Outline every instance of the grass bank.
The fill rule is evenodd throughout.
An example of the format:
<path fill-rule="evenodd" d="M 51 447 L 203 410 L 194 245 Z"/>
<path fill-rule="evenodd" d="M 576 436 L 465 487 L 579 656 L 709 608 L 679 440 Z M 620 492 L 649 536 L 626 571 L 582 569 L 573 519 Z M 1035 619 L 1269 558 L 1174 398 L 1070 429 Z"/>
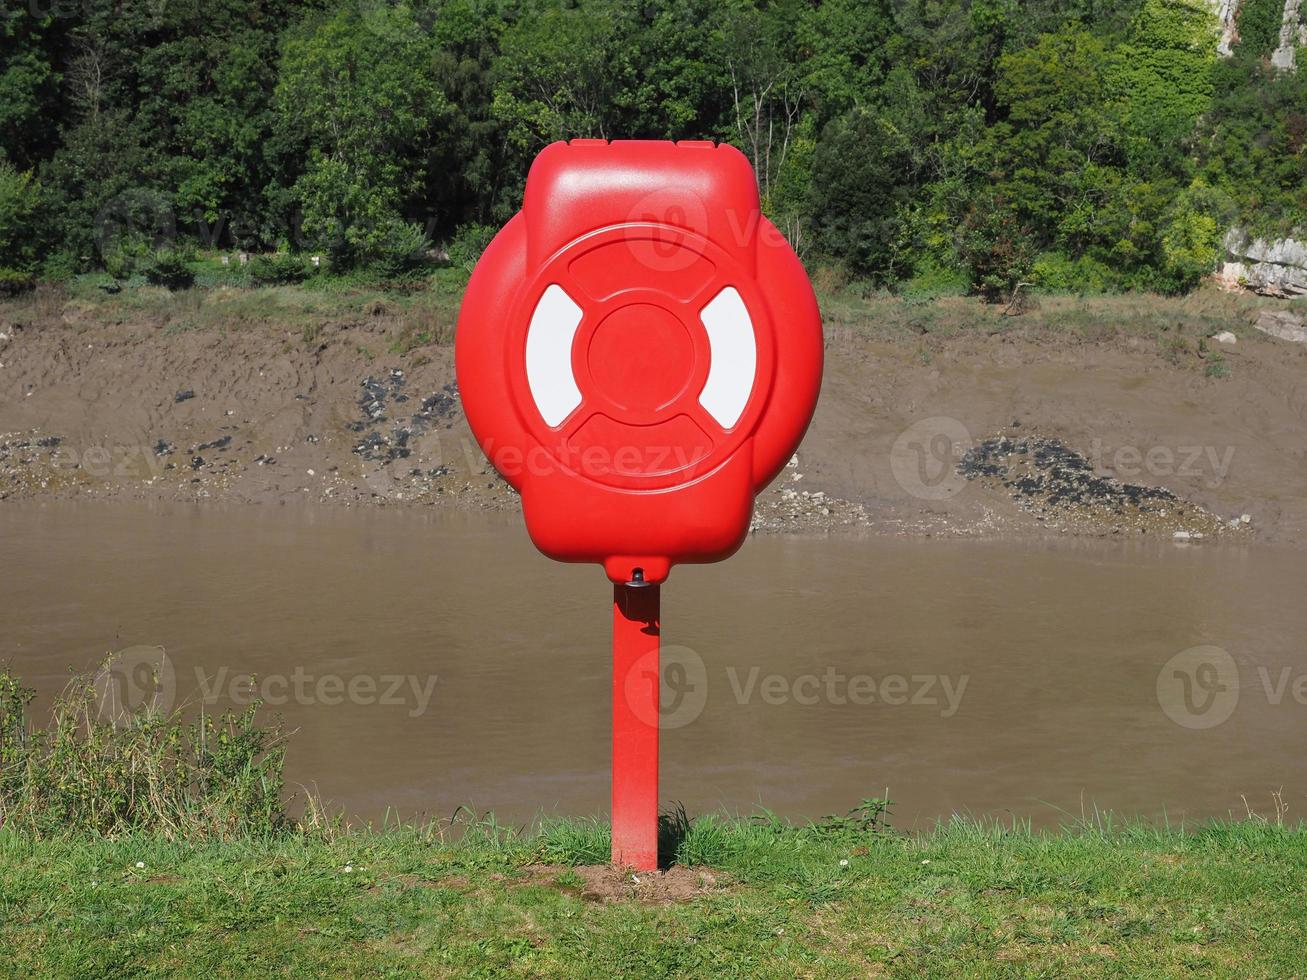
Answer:
<path fill-rule="evenodd" d="M 283 733 L 246 714 L 213 719 L 127 710 L 106 695 L 115 665 L 111 659 L 97 678 L 75 677 L 41 729 L 28 718 L 30 691 L 0 670 L 0 975 L 9 976 L 560 976 L 846 976 L 900 975 L 1281 976 L 1307 972 L 1307 830 L 1258 817 L 1191 828 L 1120 825 L 1101 815 L 1056 835 L 959 819 L 922 834 L 892 830 L 884 800 L 867 800 L 848 814 L 796 826 L 765 812 L 744 818 L 672 814 L 664 822 L 665 873 L 641 875 L 605 867 L 609 829 L 599 820 L 547 821 L 524 832 L 475 817 L 387 829 L 349 828 L 314 804 L 293 815 L 282 792 Z"/>
<path fill-rule="evenodd" d="M 323 276 L 296 283 L 256 285 L 238 278 L 208 277 L 189 288 L 173 289 L 140 282 L 106 292 L 103 275 L 87 275 L 0 301 L 0 323 L 21 328 L 58 325 L 76 328 L 98 322 L 155 326 L 165 331 L 266 329 L 291 332 L 313 345 L 326 325 L 371 324 L 384 328 L 397 350 L 451 342 L 468 272 L 467 268 L 445 268 L 427 276 L 401 282 Z M 1029 294 L 1018 305 L 986 303 L 978 297 L 951 293 L 891 294 L 818 278 L 814 283 L 829 337 L 868 336 L 880 339 L 935 343 L 970 334 L 1021 334 L 1073 342 L 1098 342 L 1129 338 L 1155 339 L 1161 351 L 1172 359 L 1197 351 L 1199 339 L 1224 330 L 1251 330 L 1260 312 L 1267 309 L 1307 314 L 1307 297 L 1288 301 L 1222 292 L 1209 285 L 1179 297 L 1145 293 Z"/>
<path fill-rule="evenodd" d="M 1140 827 L 1086 829 L 1050 836 L 959 821 L 924 835 L 823 836 L 808 829 L 710 819 L 698 821 L 688 838 L 680 888 L 651 889 L 566 865 L 589 856 L 569 847 L 602 829 L 586 824 L 557 825 L 531 837 L 479 828 L 456 843 L 410 829 L 325 836 L 288 835 L 189 844 L 147 835 L 37 839 L 0 832 L 0 973 L 15 976 L 247 975 L 444 976 L 872 976 L 876 975 L 1287 976 L 1307 971 L 1307 836 L 1300 830 L 1252 822 L 1212 825 L 1188 832 Z"/>

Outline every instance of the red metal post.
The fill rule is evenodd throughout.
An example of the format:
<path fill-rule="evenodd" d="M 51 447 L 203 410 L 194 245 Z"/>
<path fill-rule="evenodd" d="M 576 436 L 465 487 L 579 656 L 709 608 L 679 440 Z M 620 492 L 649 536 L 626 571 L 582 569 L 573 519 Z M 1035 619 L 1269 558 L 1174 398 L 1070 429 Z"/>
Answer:
<path fill-rule="evenodd" d="M 657 868 L 658 802 L 658 760 L 660 589 L 659 585 L 637 586 L 615 584 L 614 589 L 612 809 L 612 863 L 648 872 Z"/>

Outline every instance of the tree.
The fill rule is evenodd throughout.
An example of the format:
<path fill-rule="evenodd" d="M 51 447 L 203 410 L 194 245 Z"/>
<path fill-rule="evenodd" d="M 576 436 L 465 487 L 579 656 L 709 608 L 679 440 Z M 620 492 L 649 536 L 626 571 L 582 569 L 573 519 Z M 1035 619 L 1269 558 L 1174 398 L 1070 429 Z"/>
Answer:
<path fill-rule="evenodd" d="M 0 158 L 8 158 L 23 166 L 31 166 L 47 156 L 57 143 L 56 128 L 59 75 L 53 62 L 51 16 L 39 17 L 20 9 L 0 15 Z"/>
<path fill-rule="evenodd" d="M 899 235 L 898 211 L 908 197 L 907 145 L 882 115 L 867 108 L 854 109 L 831 123 L 823 134 L 814 156 L 810 208 L 816 242 L 825 253 L 845 261 L 850 269 L 882 281 L 892 281 L 904 270 L 896 267 L 893 245 Z"/>
<path fill-rule="evenodd" d="M 31 271 L 36 264 L 38 248 L 36 220 L 41 191 L 29 172 L 20 172 L 10 163 L 0 160 L 0 268 L 26 273 Z"/>
<path fill-rule="evenodd" d="M 615 100 L 620 87 L 616 79 L 627 72 L 624 60 L 634 54 L 614 44 L 620 15 L 618 6 L 605 0 L 589 0 L 576 7 L 558 7 L 551 5 L 529 12 L 504 32 L 496 65 L 495 114 L 504 122 L 509 140 L 524 153 L 532 153 L 550 142 L 578 137 L 606 139 L 623 134 L 616 125 Z"/>
<path fill-rule="evenodd" d="M 366 23 L 357 7 L 347 7 L 313 19 L 294 31 L 285 44 L 275 97 L 282 140 L 304 148 L 308 163 L 291 187 L 291 197 L 302 209 L 302 231 L 308 243 L 330 249 L 337 260 L 347 264 L 366 262 L 416 244 L 409 220 L 421 215 L 426 155 L 450 110 L 432 72 L 436 48 L 429 34 L 420 29 L 409 7 L 401 6 L 370 10 Z"/>

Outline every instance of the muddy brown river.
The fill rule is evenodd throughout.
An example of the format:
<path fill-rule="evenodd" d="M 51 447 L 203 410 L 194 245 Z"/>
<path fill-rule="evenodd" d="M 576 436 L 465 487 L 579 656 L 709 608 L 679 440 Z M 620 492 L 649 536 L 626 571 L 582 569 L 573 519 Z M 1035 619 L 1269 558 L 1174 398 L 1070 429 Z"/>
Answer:
<path fill-rule="evenodd" d="M 678 568 L 663 589 L 664 697 L 661 798 L 696 811 L 766 807 L 795 819 L 820 816 L 889 791 L 898 827 L 922 826 L 955 812 L 1026 817 L 1047 825 L 1099 809 L 1176 820 L 1270 809 L 1279 788 L 1296 816 L 1307 808 L 1307 558 L 1297 549 L 1109 540 L 1044 542 L 758 536 L 726 565 Z M 125 651 L 122 672 L 104 689 L 215 710 L 261 695 L 293 728 L 287 775 L 360 818 L 447 816 L 463 803 L 519 824 L 541 815 L 603 814 L 607 808 L 610 588 L 597 567 L 556 565 L 535 553 L 517 519 L 301 507 L 155 507 L 102 502 L 0 505 L 0 551 L 7 569 L 0 608 L 0 659 L 39 691 L 38 717 L 73 669 L 91 668 L 108 651 Z M 169 659 L 162 692 L 137 691 L 128 660 L 157 645 Z"/>

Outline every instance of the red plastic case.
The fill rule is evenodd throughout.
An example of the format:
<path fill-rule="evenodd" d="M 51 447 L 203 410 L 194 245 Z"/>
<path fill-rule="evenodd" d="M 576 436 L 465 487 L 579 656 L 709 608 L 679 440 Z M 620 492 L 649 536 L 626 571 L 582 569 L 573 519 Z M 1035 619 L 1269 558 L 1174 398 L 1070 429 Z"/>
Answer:
<path fill-rule="evenodd" d="M 522 210 L 496 235 L 473 272 L 461 307 L 456 338 L 457 376 L 469 424 L 491 463 L 521 494 L 528 533 L 541 552 L 560 561 L 601 563 L 613 582 L 661 582 L 675 563 L 716 561 L 732 555 L 748 533 L 754 497 L 789 460 L 812 417 L 822 376 L 821 318 L 805 271 L 783 237 L 761 214 L 753 170 L 739 150 L 709 143 L 575 140 L 546 147 L 529 171 Z"/>

